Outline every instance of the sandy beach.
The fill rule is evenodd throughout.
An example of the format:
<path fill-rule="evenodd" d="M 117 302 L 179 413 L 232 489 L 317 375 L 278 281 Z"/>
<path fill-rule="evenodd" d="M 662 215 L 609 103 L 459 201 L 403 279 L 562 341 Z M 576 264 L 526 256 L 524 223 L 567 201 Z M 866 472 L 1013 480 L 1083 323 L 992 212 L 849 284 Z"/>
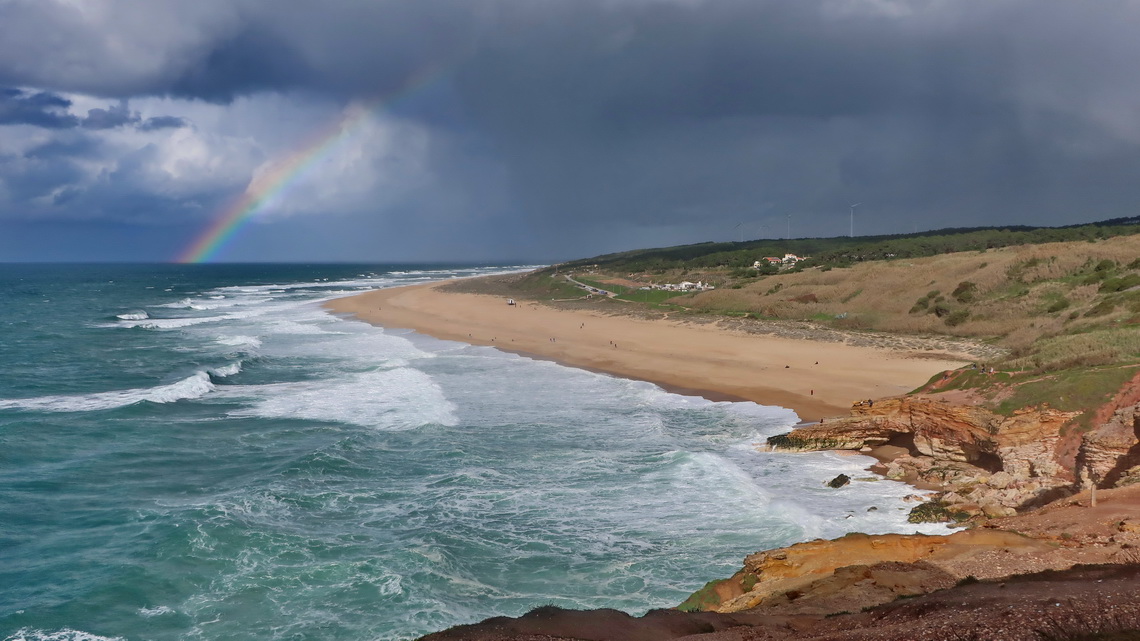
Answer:
<path fill-rule="evenodd" d="M 490 346 L 618 376 L 654 382 L 670 390 L 720 400 L 747 400 L 794 409 L 803 422 L 847 414 L 853 401 L 901 394 L 916 388 L 938 372 L 967 364 L 964 356 L 931 354 L 749 333 L 711 323 L 643 319 L 591 311 L 558 309 L 527 300 L 511 306 L 504 297 L 441 291 L 442 282 L 381 290 L 330 301 L 326 306 L 334 312 L 352 314 L 365 321 L 388 328 L 407 328 L 432 337 Z"/>

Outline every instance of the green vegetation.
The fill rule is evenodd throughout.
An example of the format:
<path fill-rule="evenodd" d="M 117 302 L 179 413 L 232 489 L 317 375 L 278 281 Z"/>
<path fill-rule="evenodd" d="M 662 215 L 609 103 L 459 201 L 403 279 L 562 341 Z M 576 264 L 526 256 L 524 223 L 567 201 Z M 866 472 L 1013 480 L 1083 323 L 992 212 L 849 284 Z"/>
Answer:
<path fill-rule="evenodd" d="M 618 295 L 614 298 L 628 301 L 660 304 L 672 298 L 686 294 L 686 292 L 651 289 L 643 289 L 614 284 L 575 275 L 576 280 L 595 288 L 613 292 Z M 582 290 L 576 290 L 580 296 Z"/>
<path fill-rule="evenodd" d="M 714 608 L 721 603 L 720 597 L 716 591 L 716 587 L 725 580 L 714 580 L 708 582 L 700 589 L 688 597 L 684 602 L 677 606 L 677 610 L 684 612 L 696 612 L 710 610 Z M 754 586 L 755 580 L 752 581 Z"/>
<path fill-rule="evenodd" d="M 540 271 L 511 283 L 511 292 L 520 298 L 549 299 L 554 298 L 558 299 L 582 297 L 583 293 L 581 289 L 550 271 Z"/>
<path fill-rule="evenodd" d="M 1012 395 L 1004 399 L 994 408 L 997 413 L 1009 416 L 1021 408 L 1046 405 L 1064 411 L 1080 411 L 1106 403 L 1123 385 L 1140 371 L 1140 366 L 1115 366 L 1092 368 L 1072 368 L 1022 383 L 1013 388 Z"/>

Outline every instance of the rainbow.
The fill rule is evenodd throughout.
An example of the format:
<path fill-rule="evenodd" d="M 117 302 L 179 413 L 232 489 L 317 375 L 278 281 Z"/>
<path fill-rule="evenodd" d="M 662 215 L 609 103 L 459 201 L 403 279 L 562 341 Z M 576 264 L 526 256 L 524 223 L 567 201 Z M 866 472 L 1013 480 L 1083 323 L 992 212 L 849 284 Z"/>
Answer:
<path fill-rule="evenodd" d="M 198 263 L 209 262 L 236 237 L 238 232 L 273 200 L 305 174 L 307 170 L 329 156 L 376 112 L 392 105 L 396 100 L 407 97 L 429 85 L 443 74 L 442 70 L 434 68 L 415 75 L 393 94 L 346 108 L 336 119 L 309 135 L 298 148 L 270 165 L 268 170 L 254 177 L 241 195 L 229 203 L 213 218 L 213 222 L 174 260 L 179 263 Z"/>

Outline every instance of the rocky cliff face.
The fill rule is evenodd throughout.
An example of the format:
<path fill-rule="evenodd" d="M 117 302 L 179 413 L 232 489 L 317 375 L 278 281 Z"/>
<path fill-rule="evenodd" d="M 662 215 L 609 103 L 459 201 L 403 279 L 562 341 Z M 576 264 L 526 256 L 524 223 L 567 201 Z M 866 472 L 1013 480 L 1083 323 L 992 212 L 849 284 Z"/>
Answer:
<path fill-rule="evenodd" d="M 1004 516 L 1015 510 L 1054 497 L 1057 489 L 1070 485 L 1076 478 L 1072 470 L 1058 463 L 1057 448 L 1062 427 L 1080 413 L 1044 408 L 1023 409 L 1011 416 L 1001 416 L 983 408 L 922 397 L 900 397 L 854 406 L 849 417 L 800 428 L 768 441 L 774 449 L 797 451 L 828 449 L 865 450 L 887 444 L 906 447 L 911 455 L 898 457 L 883 471 L 888 477 L 914 479 L 937 484 L 950 490 L 943 500 L 965 515 Z"/>
<path fill-rule="evenodd" d="M 1140 403 L 1115 410 L 1110 418 L 1082 437 L 1077 457 L 1077 464 L 1082 483 L 1086 485 L 1095 484 L 1100 487 L 1120 486 L 1140 482 Z"/>

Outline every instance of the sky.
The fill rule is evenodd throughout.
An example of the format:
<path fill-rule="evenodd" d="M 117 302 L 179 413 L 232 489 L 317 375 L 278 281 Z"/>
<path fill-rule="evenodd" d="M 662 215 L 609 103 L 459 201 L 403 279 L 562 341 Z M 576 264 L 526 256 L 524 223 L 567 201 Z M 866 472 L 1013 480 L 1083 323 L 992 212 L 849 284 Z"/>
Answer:
<path fill-rule="evenodd" d="M 1136 215 L 1140 198 L 1140 37 L 1140 2 L 1131 0 L 346 0 L 0 0 L 0 261 L 550 262 L 636 248 L 743 239 L 848 235 L 888 234 L 978 225 L 1063 225 Z"/>

